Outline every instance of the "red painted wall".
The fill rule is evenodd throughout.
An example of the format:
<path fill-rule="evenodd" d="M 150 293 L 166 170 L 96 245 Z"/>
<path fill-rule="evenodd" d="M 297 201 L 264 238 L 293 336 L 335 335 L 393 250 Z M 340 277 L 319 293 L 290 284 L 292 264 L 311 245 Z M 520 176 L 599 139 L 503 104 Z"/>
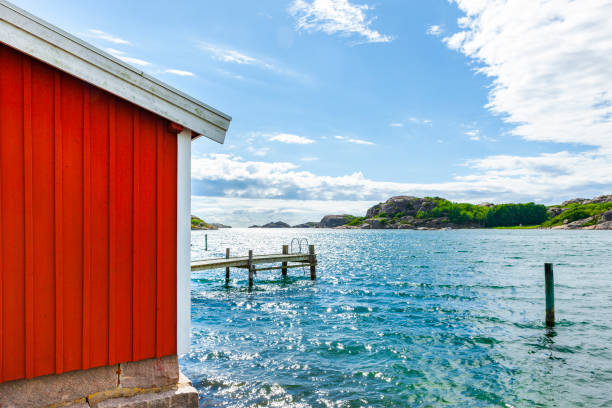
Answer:
<path fill-rule="evenodd" d="M 0 382 L 176 354 L 176 135 L 170 132 L 166 120 L 8 47 L 0 43 Z"/>

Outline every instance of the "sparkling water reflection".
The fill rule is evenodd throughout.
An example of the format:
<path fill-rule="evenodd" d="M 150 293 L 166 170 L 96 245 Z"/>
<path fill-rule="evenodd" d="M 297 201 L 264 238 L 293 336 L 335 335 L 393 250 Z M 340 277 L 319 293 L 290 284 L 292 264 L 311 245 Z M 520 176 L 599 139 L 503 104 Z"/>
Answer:
<path fill-rule="evenodd" d="M 612 406 L 612 233 L 605 231 L 476 230 L 464 231 L 383 231 L 288 229 L 233 229 L 192 233 L 192 260 L 224 256 L 228 246 L 234 255 L 277 252 L 294 237 L 305 237 L 318 248 L 318 281 L 310 282 L 308 271 L 298 268 L 289 270 L 289 279 L 282 281 L 279 271 L 259 272 L 253 291 L 248 290 L 245 270 L 233 270 L 231 284 L 225 287 L 223 269 L 192 274 L 192 352 L 181 358 L 181 366 L 200 392 L 202 406 L 379 407 L 412 406 Z M 543 262 L 555 263 L 557 325 L 553 330 L 544 328 Z M 208 234 L 208 251 L 204 251 L 204 234 Z"/>

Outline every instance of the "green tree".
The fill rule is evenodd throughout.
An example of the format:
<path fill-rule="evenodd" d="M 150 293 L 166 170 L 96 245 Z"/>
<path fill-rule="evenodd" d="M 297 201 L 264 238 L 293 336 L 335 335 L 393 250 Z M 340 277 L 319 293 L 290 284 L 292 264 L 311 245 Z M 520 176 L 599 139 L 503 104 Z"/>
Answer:
<path fill-rule="evenodd" d="M 537 225 L 542 223 L 548 219 L 548 214 L 545 206 L 532 203 L 527 203 L 525 204 L 504 204 L 496 205 L 489 210 L 485 219 L 485 225 L 488 227 L 505 227 L 521 225 Z"/>

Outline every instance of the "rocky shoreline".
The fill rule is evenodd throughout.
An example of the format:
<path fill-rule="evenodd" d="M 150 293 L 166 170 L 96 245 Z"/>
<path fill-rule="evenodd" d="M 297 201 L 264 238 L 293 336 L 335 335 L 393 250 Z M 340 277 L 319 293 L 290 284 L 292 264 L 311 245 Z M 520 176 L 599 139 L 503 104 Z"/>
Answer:
<path fill-rule="evenodd" d="M 208 223 L 203 220 L 195 215 L 191 215 L 191 230 L 215 230 L 223 228 L 231 228 L 231 226 L 228 226 L 223 224 L 217 223 Z"/>
<path fill-rule="evenodd" d="M 612 229 L 612 195 L 603 195 L 592 199 L 580 198 L 566 201 L 559 205 L 545 206 L 531 203 L 521 204 L 500 204 L 484 203 L 476 205 L 464 203 L 454 203 L 438 197 L 425 197 L 399 196 L 393 197 L 368 209 L 364 217 L 358 217 L 346 214 L 327 215 L 318 222 L 309 222 L 293 226 L 292 228 L 372 229 L 446 230 L 451 229 L 502 228 L 517 228 L 607 230 Z M 260 226 L 253 226 L 250 228 L 290 228 L 287 223 L 279 221 Z"/>
<path fill-rule="evenodd" d="M 249 228 L 290 228 L 292 227 L 288 224 L 281 221 L 276 221 L 278 222 L 271 222 L 261 226 L 255 225 L 250 226 Z"/>

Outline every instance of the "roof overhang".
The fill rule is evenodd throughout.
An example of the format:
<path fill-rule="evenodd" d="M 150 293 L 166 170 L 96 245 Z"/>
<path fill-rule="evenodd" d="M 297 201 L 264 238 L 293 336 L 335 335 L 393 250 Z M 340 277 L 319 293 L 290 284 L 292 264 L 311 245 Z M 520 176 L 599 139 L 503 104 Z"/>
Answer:
<path fill-rule="evenodd" d="M 223 143 L 230 123 L 231 117 L 189 96 L 129 65 L 85 42 L 3 0 L 0 0 L 0 42 L 12 47 L 63 71 L 120 97 L 217 142 Z"/>

